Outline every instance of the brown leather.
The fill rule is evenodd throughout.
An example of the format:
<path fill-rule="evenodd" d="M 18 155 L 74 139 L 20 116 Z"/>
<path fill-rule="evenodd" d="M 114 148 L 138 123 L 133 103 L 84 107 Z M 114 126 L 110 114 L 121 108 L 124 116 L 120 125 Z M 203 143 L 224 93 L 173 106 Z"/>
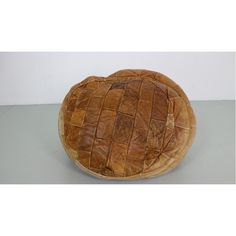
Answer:
<path fill-rule="evenodd" d="M 153 176 L 165 173 L 175 167 L 181 160 L 186 153 L 192 142 L 195 132 L 195 117 L 187 97 L 179 86 L 167 77 L 159 73 L 146 70 L 121 70 L 105 78 L 93 76 L 89 77 L 77 85 L 73 86 L 65 98 L 61 107 L 59 119 L 59 131 L 62 143 L 70 158 L 80 167 L 84 170 L 96 176 L 101 177 L 121 179 L 127 179 L 147 177 Z"/>

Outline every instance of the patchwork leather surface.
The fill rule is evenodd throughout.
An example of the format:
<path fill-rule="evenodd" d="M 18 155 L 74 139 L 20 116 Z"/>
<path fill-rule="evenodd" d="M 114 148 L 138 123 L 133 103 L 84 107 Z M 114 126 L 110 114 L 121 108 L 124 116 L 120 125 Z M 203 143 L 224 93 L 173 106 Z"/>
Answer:
<path fill-rule="evenodd" d="M 84 170 L 98 177 L 121 179 L 128 179 L 148 177 L 162 174 L 174 168 L 182 159 L 191 145 L 195 132 L 195 117 L 187 97 L 179 86 L 167 77 L 157 72 L 145 70 L 121 70 L 111 75 L 106 78 L 93 76 L 89 77 L 77 85 L 73 86 L 65 98 L 61 107 L 59 118 L 59 129 L 60 137 L 66 151 L 71 159 L 80 167 Z"/>

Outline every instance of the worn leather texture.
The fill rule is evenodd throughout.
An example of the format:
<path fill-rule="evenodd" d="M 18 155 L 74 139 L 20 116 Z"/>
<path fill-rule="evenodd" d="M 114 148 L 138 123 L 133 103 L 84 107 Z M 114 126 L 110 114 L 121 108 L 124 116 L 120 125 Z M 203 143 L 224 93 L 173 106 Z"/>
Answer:
<path fill-rule="evenodd" d="M 161 73 L 145 70 L 121 70 L 105 78 L 94 76 L 88 78 L 72 87 L 66 96 L 61 107 L 59 117 L 59 132 L 61 140 L 68 155 L 79 167 L 89 173 L 99 177 L 124 180 L 156 176 L 165 173 L 178 165 L 191 145 L 195 134 L 195 127 L 196 123 L 194 114 L 188 99 L 183 91 L 177 84 Z"/>

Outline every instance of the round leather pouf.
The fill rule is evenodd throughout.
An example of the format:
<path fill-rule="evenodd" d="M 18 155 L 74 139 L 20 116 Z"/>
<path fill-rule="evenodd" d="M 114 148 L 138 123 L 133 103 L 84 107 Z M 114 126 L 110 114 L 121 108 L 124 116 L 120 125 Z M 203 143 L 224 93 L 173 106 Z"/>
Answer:
<path fill-rule="evenodd" d="M 160 73 L 146 70 L 121 70 L 105 78 L 101 77 L 92 76 L 73 86 L 65 98 L 61 107 L 59 117 L 59 132 L 61 140 L 68 155 L 80 168 L 95 176 L 113 179 L 134 179 L 154 176 L 162 174 L 170 170 L 179 164 L 191 145 L 195 132 L 195 117 L 188 99 L 182 89 L 175 83 L 167 77 Z"/>

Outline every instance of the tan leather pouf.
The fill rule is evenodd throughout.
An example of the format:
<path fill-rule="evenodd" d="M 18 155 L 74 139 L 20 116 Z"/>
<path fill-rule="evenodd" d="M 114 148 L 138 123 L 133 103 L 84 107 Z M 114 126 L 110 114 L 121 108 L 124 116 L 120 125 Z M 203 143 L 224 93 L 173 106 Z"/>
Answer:
<path fill-rule="evenodd" d="M 187 97 L 181 88 L 175 83 L 167 77 L 157 72 L 145 70 L 121 70 L 105 78 L 101 77 L 92 76 L 73 86 L 65 98 L 62 104 L 59 116 L 59 131 L 61 140 L 68 155 L 80 168 L 89 173 L 98 177 L 102 177 L 112 179 L 134 179 L 154 176 L 162 174 L 170 170 L 179 164 L 191 145 L 195 132 L 195 117 Z"/>

